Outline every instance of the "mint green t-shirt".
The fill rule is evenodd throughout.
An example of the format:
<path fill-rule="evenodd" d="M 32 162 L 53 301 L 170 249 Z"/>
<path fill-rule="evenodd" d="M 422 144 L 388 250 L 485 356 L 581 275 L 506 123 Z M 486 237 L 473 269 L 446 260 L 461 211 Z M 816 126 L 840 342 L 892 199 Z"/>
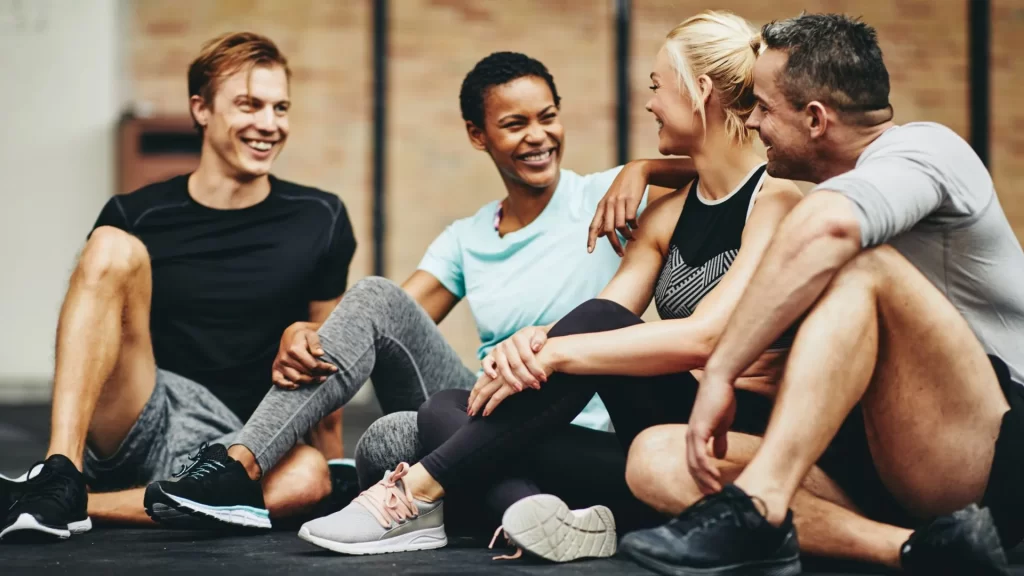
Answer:
<path fill-rule="evenodd" d="M 525 326 L 542 326 L 556 322 L 580 304 L 597 296 L 615 274 L 621 260 L 605 239 L 600 239 L 593 253 L 588 254 L 586 249 L 588 230 L 598 203 L 622 168 L 618 167 L 607 171 L 583 176 L 568 170 L 562 170 L 557 188 L 545 210 L 528 226 L 500 238 L 493 227 L 498 201 L 487 203 L 475 215 L 454 222 L 431 244 L 418 268 L 433 275 L 452 293 L 467 300 L 475 320 L 481 342 L 477 357 L 482 360 L 491 348 Z M 573 423 L 599 429 L 608 429 L 608 412 L 596 395 Z M 646 208 L 646 192 L 639 209 Z"/>

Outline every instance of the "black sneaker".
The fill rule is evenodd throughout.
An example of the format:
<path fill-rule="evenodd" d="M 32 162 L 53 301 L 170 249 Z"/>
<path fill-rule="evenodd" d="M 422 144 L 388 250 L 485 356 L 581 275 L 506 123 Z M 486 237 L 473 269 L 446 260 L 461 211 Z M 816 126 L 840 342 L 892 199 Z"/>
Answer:
<path fill-rule="evenodd" d="M 14 491 L 16 499 L 9 497 L 10 503 L 0 536 L 4 541 L 66 539 L 75 534 L 89 531 L 92 525 L 87 513 L 88 498 L 84 476 L 69 459 L 62 455 L 56 454 L 51 456 L 43 463 L 38 473 L 24 482 L 10 482 L 6 488 Z"/>
<path fill-rule="evenodd" d="M 734 485 L 727 485 L 721 492 L 706 497 L 685 511 L 677 518 L 658 528 L 632 532 L 622 539 L 618 550 L 640 564 L 658 573 L 675 576 L 788 576 L 800 574 L 801 567 L 798 543 L 790 511 L 780 528 L 770 525 L 748 495 Z"/>
<path fill-rule="evenodd" d="M 222 525 L 269 529 L 272 525 L 264 502 L 261 484 L 249 478 L 247 472 L 241 464 L 227 455 L 227 450 L 223 445 L 215 444 L 208 446 L 204 444 L 195 456 L 189 456 L 193 463 L 175 475 L 176 480 L 154 482 L 146 488 L 144 502 L 147 513 L 153 520 L 169 527 L 182 527 L 190 525 L 182 521 L 182 514 L 202 520 L 213 520 Z M 217 524 L 202 523 L 209 527 Z"/>
<path fill-rule="evenodd" d="M 909 574 L 936 576 L 969 574 L 973 576 L 1008 575 L 1008 562 L 990 511 L 973 504 L 948 516 L 939 517 L 926 526 L 914 532 L 910 538 L 902 547 L 900 553 L 903 570 Z"/>

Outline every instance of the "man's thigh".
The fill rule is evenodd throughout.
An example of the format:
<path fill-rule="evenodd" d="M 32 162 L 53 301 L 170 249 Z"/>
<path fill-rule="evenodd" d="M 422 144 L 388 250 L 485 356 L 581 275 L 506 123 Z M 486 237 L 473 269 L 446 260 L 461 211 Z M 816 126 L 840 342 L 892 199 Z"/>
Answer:
<path fill-rule="evenodd" d="M 964 318 L 935 286 L 893 248 L 881 247 L 858 256 L 875 280 L 873 299 L 877 304 L 879 333 L 877 359 L 872 379 L 861 402 L 866 435 L 872 459 L 885 486 L 913 516 L 925 518 L 946 514 L 980 500 L 986 487 L 1002 416 L 1009 408 L 992 364 Z"/>
<path fill-rule="evenodd" d="M 220 443 L 228 445 L 243 425 L 238 417 L 207 389 L 199 384 L 171 372 L 157 370 L 153 392 L 141 413 L 113 455 L 107 458 L 100 458 L 90 448 L 86 449 L 84 468 L 88 483 L 93 491 L 106 492 L 144 486 L 153 481 L 168 478 L 190 463 L 189 454 L 194 454 L 203 443 Z"/>

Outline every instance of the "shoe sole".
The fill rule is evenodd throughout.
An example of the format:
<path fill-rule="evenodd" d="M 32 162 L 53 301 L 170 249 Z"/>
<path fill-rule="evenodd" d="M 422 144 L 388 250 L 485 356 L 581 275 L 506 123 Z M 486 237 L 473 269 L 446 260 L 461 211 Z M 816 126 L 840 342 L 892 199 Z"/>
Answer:
<path fill-rule="evenodd" d="M 516 502 L 505 511 L 502 522 L 504 532 L 514 544 L 531 554 L 552 562 L 563 563 L 585 558 L 606 558 L 615 554 L 617 539 L 614 516 L 606 506 L 596 506 L 574 512 L 560 499 L 552 495 L 543 494 L 525 498 Z"/>
<path fill-rule="evenodd" d="M 300 538 L 310 543 L 325 549 L 344 554 L 355 555 L 370 555 L 405 552 L 437 549 L 446 546 L 448 542 L 443 525 L 437 527 L 420 530 L 382 540 L 363 543 L 343 543 L 312 535 L 306 527 L 302 527 L 298 534 Z"/>
<path fill-rule="evenodd" d="M 154 484 L 147 487 L 144 500 L 147 514 L 155 521 L 169 527 L 197 527 L 193 525 L 186 525 L 183 519 L 160 507 L 160 505 L 177 511 L 182 514 L 193 517 L 202 522 L 203 527 L 216 526 L 211 521 L 221 524 L 249 528 L 268 529 L 272 528 L 268 510 L 246 506 L 210 506 L 199 503 L 164 492 L 159 485 Z"/>
<path fill-rule="evenodd" d="M 667 563 L 659 559 L 642 554 L 628 547 L 621 549 L 622 553 L 641 565 L 655 572 L 668 576 L 797 576 L 803 572 L 799 556 L 793 558 L 753 563 L 747 563 L 728 566 L 700 569 L 702 568 L 684 567 Z"/>
<path fill-rule="evenodd" d="M 14 542 L 21 541 L 26 542 L 64 540 L 69 538 L 73 534 L 80 534 L 90 531 L 92 527 L 91 519 L 88 517 L 83 520 L 70 523 L 64 527 L 47 525 L 37 521 L 35 517 L 27 513 L 19 514 L 17 519 L 0 532 L 0 540 Z"/>

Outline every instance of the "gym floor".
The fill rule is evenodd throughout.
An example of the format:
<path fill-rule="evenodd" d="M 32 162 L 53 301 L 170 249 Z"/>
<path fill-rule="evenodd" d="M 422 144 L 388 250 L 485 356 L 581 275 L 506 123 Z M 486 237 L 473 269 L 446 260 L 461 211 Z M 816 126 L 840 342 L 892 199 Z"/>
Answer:
<path fill-rule="evenodd" d="M 557 565 L 531 560 L 491 561 L 496 552 L 485 549 L 477 542 L 452 541 L 447 548 L 438 551 L 372 556 L 342 556 L 313 546 L 296 537 L 294 528 L 255 534 L 237 534 L 96 526 L 91 532 L 60 543 L 38 544 L 0 544 L 0 575 L 89 574 L 128 574 L 152 576 L 176 574 L 227 574 L 231 575 L 313 573 L 433 575 L 451 574 L 542 575 L 564 575 L 583 574 L 601 576 L 645 575 L 651 573 L 626 560 L 617 558 Z M 20 474 L 45 454 L 50 413 L 47 405 L 0 406 L 0 474 Z M 351 455 L 361 432 L 380 412 L 374 401 L 346 407 L 344 436 L 347 454 Z M 886 574 L 875 567 L 835 563 L 809 558 L 804 561 L 805 575 Z M 1024 576 L 1024 551 L 1019 550 L 1010 556 L 1015 564 L 1012 574 Z"/>

